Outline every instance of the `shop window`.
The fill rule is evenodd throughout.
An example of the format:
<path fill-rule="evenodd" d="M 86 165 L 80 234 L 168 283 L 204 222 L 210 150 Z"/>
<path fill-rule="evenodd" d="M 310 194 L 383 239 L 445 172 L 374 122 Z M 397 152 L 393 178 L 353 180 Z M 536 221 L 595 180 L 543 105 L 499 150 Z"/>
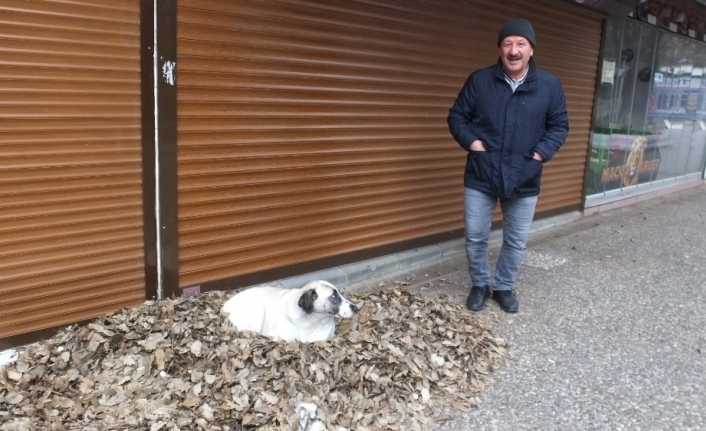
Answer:
<path fill-rule="evenodd" d="M 588 197 L 653 184 L 664 180 L 703 171 L 706 155 L 706 72 L 706 44 L 685 38 L 633 20 L 615 19 L 607 22 L 603 51 L 600 85 L 597 91 L 593 131 L 591 139 L 591 156 L 586 184 Z"/>

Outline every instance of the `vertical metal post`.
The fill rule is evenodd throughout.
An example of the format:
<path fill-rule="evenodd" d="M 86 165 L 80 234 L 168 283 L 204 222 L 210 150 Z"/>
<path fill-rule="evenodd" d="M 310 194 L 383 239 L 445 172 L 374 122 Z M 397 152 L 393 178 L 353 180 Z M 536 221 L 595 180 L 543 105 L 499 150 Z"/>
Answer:
<path fill-rule="evenodd" d="M 162 299 L 174 296 L 178 290 L 179 284 L 177 178 L 177 9 L 176 0 L 155 0 L 155 34 L 154 79 L 155 157 L 154 171 L 156 188 L 155 195 L 155 216 L 157 223 L 157 233 L 158 281 L 157 298 Z"/>

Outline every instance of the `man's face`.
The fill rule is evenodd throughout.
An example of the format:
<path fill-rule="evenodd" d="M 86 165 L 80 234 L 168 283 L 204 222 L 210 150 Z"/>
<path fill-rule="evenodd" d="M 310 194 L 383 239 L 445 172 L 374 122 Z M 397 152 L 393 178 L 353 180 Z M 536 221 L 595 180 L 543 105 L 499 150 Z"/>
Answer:
<path fill-rule="evenodd" d="M 522 77 L 528 66 L 529 61 L 532 56 L 534 51 L 531 45 L 527 39 L 521 36 L 508 36 L 501 42 L 500 49 L 500 54 L 505 71 L 508 75 L 514 79 L 518 79 Z"/>

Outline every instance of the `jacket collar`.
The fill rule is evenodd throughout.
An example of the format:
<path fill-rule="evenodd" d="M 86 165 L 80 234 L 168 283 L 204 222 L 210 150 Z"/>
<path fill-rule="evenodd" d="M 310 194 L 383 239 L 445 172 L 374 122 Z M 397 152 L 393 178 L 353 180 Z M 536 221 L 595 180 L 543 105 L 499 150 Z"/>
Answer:
<path fill-rule="evenodd" d="M 530 58 L 528 71 L 524 82 L 517 90 L 534 88 L 535 84 L 534 82 L 536 79 L 536 65 L 533 58 Z M 498 58 L 496 69 L 496 77 L 504 82 L 505 80 L 505 74 L 503 64 L 501 58 Z"/>

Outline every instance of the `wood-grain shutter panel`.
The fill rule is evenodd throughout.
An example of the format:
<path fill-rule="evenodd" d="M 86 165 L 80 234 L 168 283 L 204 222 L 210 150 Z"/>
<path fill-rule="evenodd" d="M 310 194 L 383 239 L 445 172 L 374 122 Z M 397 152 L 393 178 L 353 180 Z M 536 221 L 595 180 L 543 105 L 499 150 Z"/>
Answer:
<path fill-rule="evenodd" d="M 16 335 L 84 320 L 144 301 L 145 296 L 142 227 L 139 3 L 135 0 L 98 0 L 50 1 L 2 0 L 0 4 L 0 339 Z"/>
<path fill-rule="evenodd" d="M 537 33 L 538 41 L 535 57 L 538 65 L 555 74 L 561 79 L 566 96 L 570 125 L 570 134 L 555 158 L 545 165 L 537 209 L 539 217 L 543 213 L 553 213 L 562 209 L 571 209 L 578 210 L 582 204 L 586 161 L 589 150 L 590 131 L 602 32 L 602 18 L 596 14 L 579 13 L 575 8 L 559 8 L 555 2 L 537 2 L 531 9 L 527 8 L 526 16 L 530 19 Z"/>
<path fill-rule="evenodd" d="M 561 76 L 567 86 L 573 128 L 570 141 L 552 166 L 547 167 L 540 212 L 580 202 L 591 105 L 601 26 L 599 19 L 573 15 L 552 3 L 469 1 L 282 1 L 180 0 L 178 4 L 178 174 L 180 285 L 184 287 L 462 229 L 462 183 L 465 155 L 451 137 L 446 122 L 448 111 L 469 72 L 497 61 L 497 32 L 504 21 L 519 10 L 536 9 L 529 15 L 536 21 L 541 53 L 538 62 Z"/>

